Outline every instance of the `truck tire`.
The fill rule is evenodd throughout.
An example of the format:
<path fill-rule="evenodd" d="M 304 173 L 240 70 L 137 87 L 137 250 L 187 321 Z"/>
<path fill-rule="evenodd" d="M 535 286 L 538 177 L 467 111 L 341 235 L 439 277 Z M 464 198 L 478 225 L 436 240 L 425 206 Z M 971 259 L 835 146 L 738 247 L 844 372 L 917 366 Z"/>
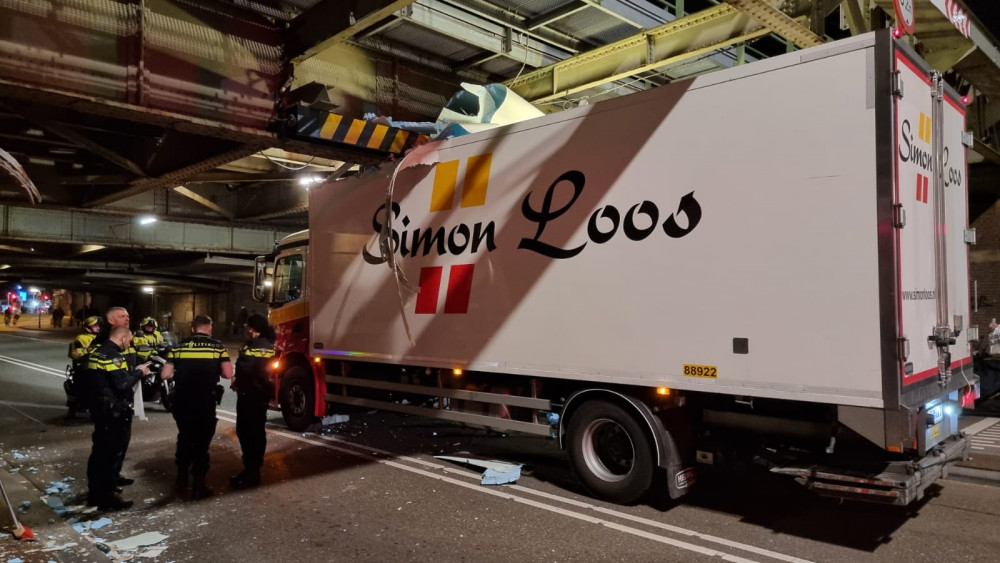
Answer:
<path fill-rule="evenodd" d="M 315 394 L 315 387 L 312 375 L 307 370 L 297 366 L 289 369 L 282 379 L 279 396 L 282 415 L 288 427 L 295 431 L 305 431 L 316 419 L 314 414 Z"/>
<path fill-rule="evenodd" d="M 568 449 L 572 465 L 577 475 L 586 487 L 596 496 L 618 503 L 627 504 L 635 501 L 649 490 L 655 473 L 653 448 L 642 427 L 629 413 L 617 405 L 602 401 L 593 401 L 583 405 L 571 415 L 568 430 Z"/>

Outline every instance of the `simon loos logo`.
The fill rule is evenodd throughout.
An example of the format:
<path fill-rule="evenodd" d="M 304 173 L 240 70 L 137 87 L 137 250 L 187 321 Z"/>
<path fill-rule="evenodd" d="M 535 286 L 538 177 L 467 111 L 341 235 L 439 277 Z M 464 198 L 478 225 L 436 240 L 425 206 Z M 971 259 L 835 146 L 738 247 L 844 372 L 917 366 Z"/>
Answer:
<path fill-rule="evenodd" d="M 683 238 L 697 227 L 702 217 L 702 209 L 692 191 L 679 200 L 676 212 L 670 213 L 661 224 L 659 207 L 649 199 L 635 204 L 623 212 L 613 205 L 602 205 L 592 212 L 587 223 L 587 242 L 566 248 L 544 241 L 546 227 L 557 221 L 574 206 L 585 188 L 586 178 L 582 171 L 570 170 L 557 177 L 540 196 L 527 192 L 520 207 L 523 219 L 535 224 L 534 237 L 520 239 L 515 247 L 557 260 L 570 259 L 580 255 L 589 244 L 601 245 L 610 241 L 620 233 L 633 242 L 642 241 L 660 229 L 671 239 Z M 492 220 L 433 227 L 411 226 L 412 220 L 397 202 L 391 202 L 391 251 L 403 257 L 450 256 L 460 257 L 495 251 L 498 247 L 496 223 Z M 436 167 L 427 210 L 432 214 L 462 208 L 487 206 L 492 154 L 481 154 L 464 159 L 439 162 Z M 444 266 L 428 266 L 420 268 L 419 289 L 415 306 L 415 314 L 467 314 L 469 309 L 475 266 L 473 260 Z M 376 209 L 372 219 L 372 230 L 379 235 L 384 227 L 385 207 L 385 203 Z M 374 265 L 386 263 L 387 257 L 374 255 L 366 248 L 361 251 L 365 262 Z M 464 177 L 459 191 L 459 176 L 464 162 Z M 569 201 L 556 208 L 554 201 L 567 201 Z M 676 218 L 684 216 L 683 226 Z"/>

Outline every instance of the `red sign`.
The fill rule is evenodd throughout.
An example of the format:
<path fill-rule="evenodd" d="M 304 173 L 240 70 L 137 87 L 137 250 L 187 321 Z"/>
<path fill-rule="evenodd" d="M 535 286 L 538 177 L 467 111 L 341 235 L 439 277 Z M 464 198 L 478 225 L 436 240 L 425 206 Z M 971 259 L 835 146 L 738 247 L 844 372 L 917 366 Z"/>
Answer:
<path fill-rule="evenodd" d="M 915 0 L 894 0 L 894 4 L 895 8 L 897 27 L 902 30 L 904 34 L 911 35 L 915 32 L 915 19 L 914 4 Z"/>

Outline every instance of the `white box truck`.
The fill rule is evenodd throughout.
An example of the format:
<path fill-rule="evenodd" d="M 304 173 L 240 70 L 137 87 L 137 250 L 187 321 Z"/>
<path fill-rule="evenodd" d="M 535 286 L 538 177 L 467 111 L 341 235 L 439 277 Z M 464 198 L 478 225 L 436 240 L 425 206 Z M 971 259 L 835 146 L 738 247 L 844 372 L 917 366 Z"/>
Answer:
<path fill-rule="evenodd" d="M 725 465 L 745 454 L 823 494 L 902 504 L 914 501 L 969 449 L 958 428 L 958 412 L 979 396 L 970 354 L 968 243 L 964 108 L 958 95 L 904 44 L 885 30 L 475 134 L 429 143 L 378 170 L 311 190 L 308 231 L 287 238 L 272 256 L 258 258 L 256 298 L 270 302 L 281 356 L 274 371 L 276 399 L 292 427 L 302 428 L 333 403 L 373 407 L 558 438 L 580 479 L 595 495 L 620 502 L 635 501 L 662 478 L 675 499 L 691 489 L 701 465 Z"/>

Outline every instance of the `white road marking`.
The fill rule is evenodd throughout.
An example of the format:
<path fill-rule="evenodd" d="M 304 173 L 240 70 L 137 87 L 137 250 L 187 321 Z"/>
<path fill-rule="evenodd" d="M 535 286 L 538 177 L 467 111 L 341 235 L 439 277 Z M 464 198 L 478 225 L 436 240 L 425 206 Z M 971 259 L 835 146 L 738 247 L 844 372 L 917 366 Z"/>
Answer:
<path fill-rule="evenodd" d="M 986 418 L 973 424 L 966 428 L 963 432 L 968 435 L 974 435 L 987 429 L 990 428 L 1000 421 L 1000 418 Z"/>
<path fill-rule="evenodd" d="M 46 366 L 29 362 L 8 356 L 0 355 L 0 360 L 21 367 L 41 372 L 47 375 L 53 376 L 62 379 L 66 379 L 65 372 Z"/>
<path fill-rule="evenodd" d="M 31 420 L 39 424 L 45 425 L 46 424 L 31 416 L 19 409 L 6 403 L 0 403 L 9 408 Z"/>
<path fill-rule="evenodd" d="M 32 403 L 9 401 L 0 401 L 0 404 L 11 406 L 27 407 L 34 408 L 63 410 L 67 407 L 57 405 L 47 404 Z"/>
<path fill-rule="evenodd" d="M 66 344 L 66 342 L 59 340 L 54 340 L 31 337 L 20 335 L 8 334 L 4 334 L 4 336 L 9 336 L 9 337 L 25 339 L 43 342 L 51 343 Z"/>
<path fill-rule="evenodd" d="M 269 433 L 326 448 L 454 484 L 476 491 L 503 497 L 525 504 L 578 519 L 601 524 L 611 528 L 685 549 L 693 548 L 697 552 L 722 558 L 728 561 L 750 561 L 745 559 L 661 536 L 602 519 L 516 496 L 491 491 L 478 484 L 473 485 L 396 462 L 382 457 L 392 457 L 479 481 L 482 475 L 409 456 L 398 456 L 390 452 L 354 443 L 336 437 L 317 435 L 312 438 L 305 438 L 288 432 L 270 424 Z M 505 488 L 586 509 L 690 537 L 694 537 L 789 563 L 811 563 L 806 560 L 691 530 L 631 515 L 615 510 L 606 508 L 517 485 L 506 485 Z M 216 412 L 236 416 L 232 412 L 219 409 Z M 220 417 L 220 419 L 235 424 L 235 419 Z M 323 442 L 332 442 L 342 444 L 347 447 L 339 447 Z M 358 452 L 358 448 L 370 453 Z"/>

